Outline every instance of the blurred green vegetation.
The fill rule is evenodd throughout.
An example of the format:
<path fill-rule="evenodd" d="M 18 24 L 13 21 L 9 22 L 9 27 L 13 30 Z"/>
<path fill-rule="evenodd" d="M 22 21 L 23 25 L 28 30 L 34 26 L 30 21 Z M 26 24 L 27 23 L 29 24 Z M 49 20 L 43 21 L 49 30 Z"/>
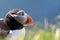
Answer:
<path fill-rule="evenodd" d="M 30 30 L 28 31 L 27 31 L 26 35 L 25 40 L 54 40 L 55 34 L 55 32 L 50 31 L 50 32 L 42 30 L 34 31 Z"/>
<path fill-rule="evenodd" d="M 52 27 L 48 30 L 46 30 L 39 28 L 39 26 L 38 24 L 36 29 L 31 28 L 33 29 L 29 30 L 27 28 L 26 33 L 25 40 L 56 40 L 56 35 L 56 31 L 54 27 Z M 60 36 L 59 38 L 57 40 L 60 40 Z"/>

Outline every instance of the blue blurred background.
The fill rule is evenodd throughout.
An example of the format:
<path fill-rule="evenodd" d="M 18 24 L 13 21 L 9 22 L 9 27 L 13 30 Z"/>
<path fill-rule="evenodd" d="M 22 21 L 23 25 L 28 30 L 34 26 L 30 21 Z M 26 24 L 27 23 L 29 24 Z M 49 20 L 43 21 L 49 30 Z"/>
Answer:
<path fill-rule="evenodd" d="M 0 0 L 0 18 L 4 17 L 8 11 L 14 8 L 20 8 L 27 12 L 28 14 L 32 16 L 32 18 L 36 21 L 43 21 L 44 17 L 47 17 L 50 21 L 54 19 L 56 16 L 60 14 L 60 0 Z"/>
<path fill-rule="evenodd" d="M 22 9 L 27 12 L 27 13 L 32 16 L 33 19 L 35 23 L 36 22 L 35 25 L 33 27 L 26 27 L 26 37 L 25 37 L 25 40 L 38 40 L 39 38 L 40 40 L 47 40 L 48 39 L 48 40 L 53 40 L 53 39 L 55 40 L 56 38 L 55 38 L 55 31 L 57 29 L 57 31 L 56 32 L 58 33 L 56 35 L 59 34 L 58 32 L 60 32 L 59 28 L 60 28 L 60 0 L 0 0 L 0 18 L 4 18 L 7 12 L 11 10 L 11 9 L 18 8 Z M 55 20 L 55 19 L 57 19 Z M 59 31 L 57 32 L 57 31 Z M 60 38 L 60 36 L 59 37 Z M 28 28 L 28 29 L 27 29 Z M 48 31 L 49 31 L 49 32 Z M 10 38 L 10 37 L 9 38 Z M 3 38 L 2 39 L 3 39 Z M 57 40 L 58 40 L 58 39 Z"/>

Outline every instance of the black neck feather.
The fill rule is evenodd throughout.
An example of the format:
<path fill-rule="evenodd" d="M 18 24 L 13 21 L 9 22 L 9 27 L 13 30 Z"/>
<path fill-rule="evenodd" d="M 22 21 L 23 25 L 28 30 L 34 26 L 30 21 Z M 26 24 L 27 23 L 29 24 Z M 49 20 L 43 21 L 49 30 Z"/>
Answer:
<path fill-rule="evenodd" d="M 21 23 L 17 22 L 13 17 L 8 19 L 10 20 L 6 22 L 8 23 L 7 24 L 10 28 L 10 30 L 22 29 L 24 27 Z"/>

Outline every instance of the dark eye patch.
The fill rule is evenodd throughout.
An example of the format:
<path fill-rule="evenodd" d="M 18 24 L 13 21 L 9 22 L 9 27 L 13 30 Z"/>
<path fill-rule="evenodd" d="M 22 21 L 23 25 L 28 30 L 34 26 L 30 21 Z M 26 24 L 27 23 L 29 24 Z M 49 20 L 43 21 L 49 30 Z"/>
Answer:
<path fill-rule="evenodd" d="M 21 15 L 24 15 L 24 12 L 20 12 Z"/>
<path fill-rule="evenodd" d="M 16 13 L 16 15 L 24 15 L 24 12 L 19 12 L 21 13 Z"/>
<path fill-rule="evenodd" d="M 13 14 L 17 14 L 15 13 L 10 13 Z"/>

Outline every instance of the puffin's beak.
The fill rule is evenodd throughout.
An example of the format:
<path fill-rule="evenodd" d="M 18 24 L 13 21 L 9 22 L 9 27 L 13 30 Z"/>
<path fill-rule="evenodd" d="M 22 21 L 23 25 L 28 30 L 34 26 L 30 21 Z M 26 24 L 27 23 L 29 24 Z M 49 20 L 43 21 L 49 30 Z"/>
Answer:
<path fill-rule="evenodd" d="M 26 24 L 23 25 L 25 26 L 33 26 L 34 24 L 34 22 L 31 16 L 25 13 L 25 16 L 27 16 L 27 20 Z"/>

